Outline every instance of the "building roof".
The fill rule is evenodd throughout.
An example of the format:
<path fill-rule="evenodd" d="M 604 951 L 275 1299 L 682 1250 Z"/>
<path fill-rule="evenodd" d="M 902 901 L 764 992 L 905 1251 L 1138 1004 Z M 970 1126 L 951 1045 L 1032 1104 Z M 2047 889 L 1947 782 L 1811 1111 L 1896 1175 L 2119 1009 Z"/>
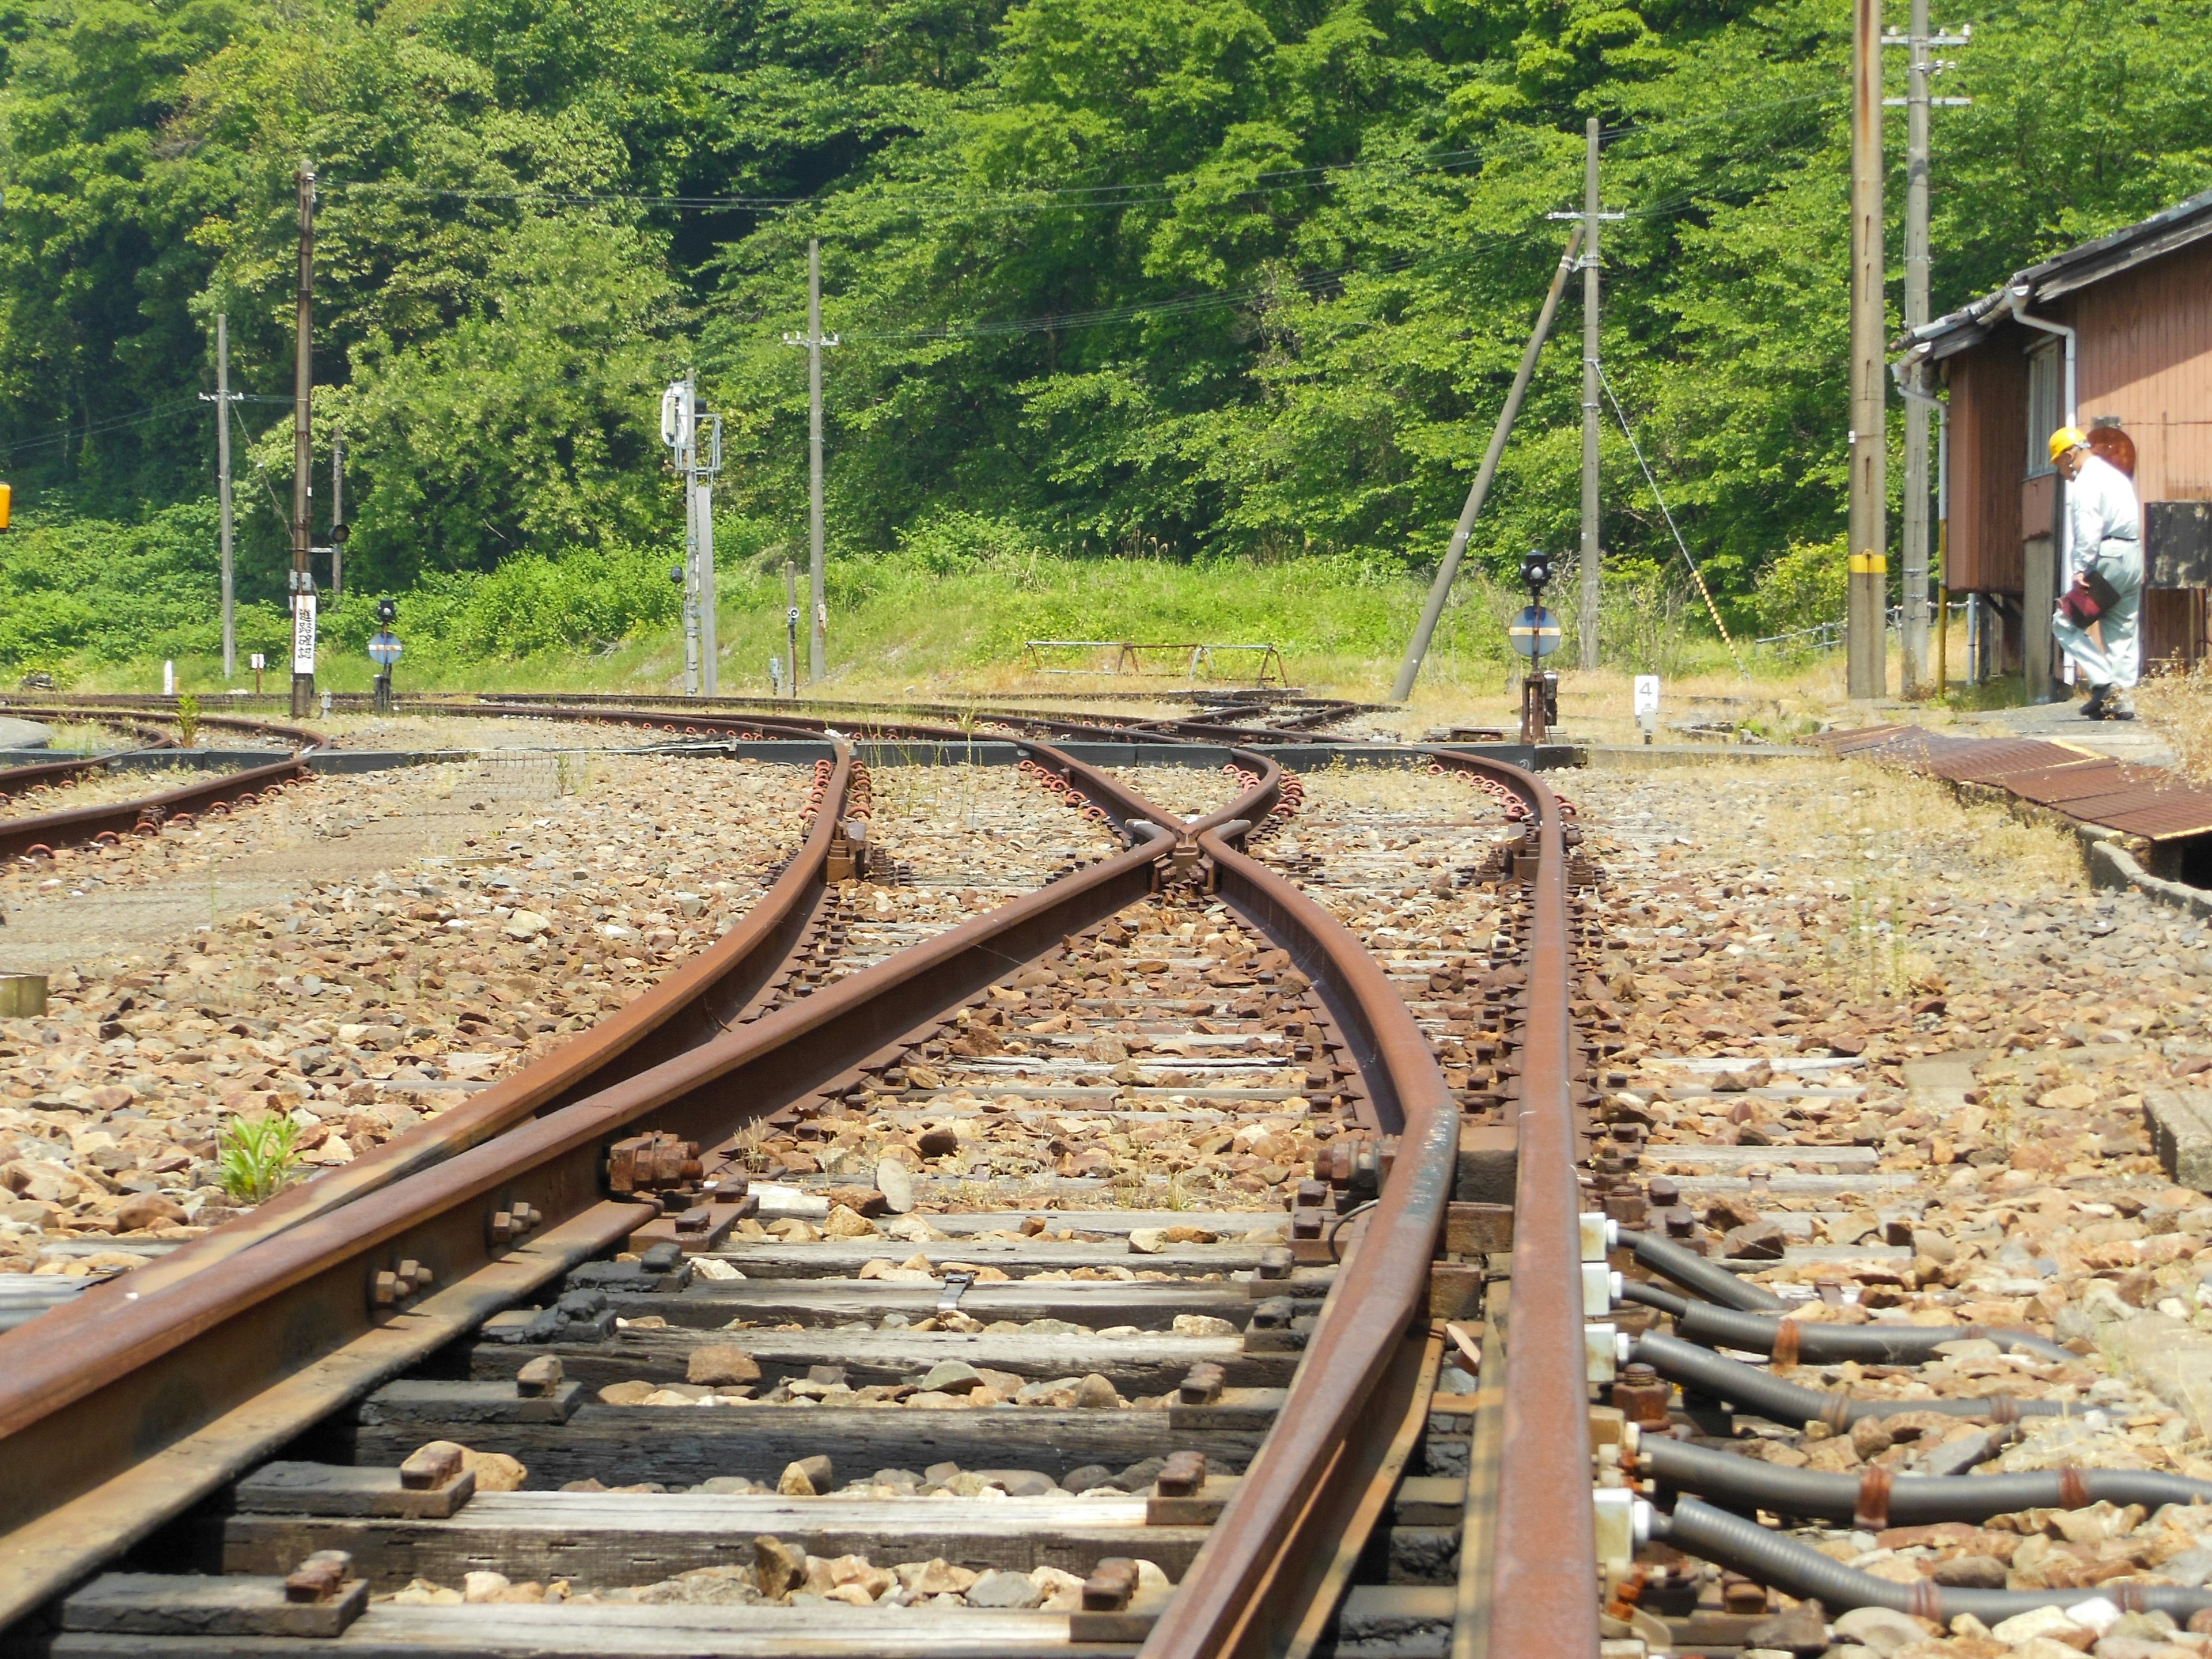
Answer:
<path fill-rule="evenodd" d="M 2008 319 L 2015 294 L 2026 309 L 2053 300 L 2212 235 L 2212 190 L 2208 190 L 2138 222 L 2065 251 L 2014 273 L 2005 286 L 1897 338 L 1892 348 L 1926 361 L 1940 360 L 1973 347 Z"/>

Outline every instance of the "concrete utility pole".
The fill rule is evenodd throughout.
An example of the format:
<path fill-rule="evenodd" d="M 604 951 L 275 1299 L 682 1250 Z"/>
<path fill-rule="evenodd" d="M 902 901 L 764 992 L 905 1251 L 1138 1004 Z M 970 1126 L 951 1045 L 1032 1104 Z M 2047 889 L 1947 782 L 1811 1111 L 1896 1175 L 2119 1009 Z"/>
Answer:
<path fill-rule="evenodd" d="M 236 670 L 234 544 L 234 513 L 230 425 L 230 406 L 234 399 L 228 389 L 227 314 L 218 313 L 216 322 L 216 374 L 217 386 L 214 398 L 218 411 L 218 460 L 220 592 L 223 674 L 226 682 L 234 678 Z"/>
<path fill-rule="evenodd" d="M 344 544 L 349 534 L 345 528 L 343 498 L 344 463 L 344 436 L 342 426 L 334 427 L 331 442 L 331 481 L 332 489 L 331 515 L 331 587 L 334 595 L 343 592 L 342 565 Z"/>
<path fill-rule="evenodd" d="M 1930 311 L 1929 195 L 1929 111 L 1932 105 L 1962 106 L 1972 102 L 1966 98 L 1931 98 L 1930 78 L 1945 66 L 1929 55 L 1931 45 L 1966 45 L 1969 33 L 1931 35 L 1928 0 L 1911 0 L 1909 33 L 1881 37 L 1884 46 L 1906 46 L 1910 53 L 1907 96 L 1883 100 L 1886 106 L 1904 106 L 1907 114 L 1907 145 L 1904 320 L 1908 331 L 1929 322 Z M 1906 476 L 1903 498 L 1903 695 L 1909 699 L 1924 696 L 1928 690 L 1929 552 L 1929 402 L 1924 398 L 1908 396 L 1905 405 L 1905 459 Z"/>
<path fill-rule="evenodd" d="M 294 665 L 291 713 L 297 719 L 311 714 L 314 694 L 316 602 L 310 562 L 312 507 L 312 325 L 313 223 L 315 177 L 312 164 L 303 159 L 297 171 L 298 257 L 296 289 L 294 501 L 293 505 L 291 589 L 294 620 Z"/>
<path fill-rule="evenodd" d="M 1850 425 L 1849 462 L 1847 671 L 1848 695 L 1855 700 L 1874 700 L 1887 694 L 1885 462 L 1882 122 L 1880 0 L 1854 0 L 1851 215 Z"/>
<path fill-rule="evenodd" d="M 719 654 L 717 604 L 713 544 L 712 480 L 720 469 L 720 417 L 703 416 L 699 409 L 695 372 L 687 369 L 684 396 L 690 414 L 690 439 L 685 484 L 698 605 L 702 691 L 708 697 L 719 696 Z"/>
<path fill-rule="evenodd" d="M 686 696 L 719 696 L 719 653 L 713 541 L 712 483 L 721 466 L 720 416 L 700 411 L 694 372 L 688 370 L 684 380 L 671 383 L 661 396 L 661 430 L 683 492 L 686 520 L 684 562 L 671 573 L 682 588 Z"/>
<path fill-rule="evenodd" d="M 1583 232 L 1577 223 L 1556 269 L 1522 357 L 1431 590 L 1414 635 L 1409 645 L 1392 693 L 1392 701 L 1402 703 L 1409 697 L 1449 593 L 1468 540 L 1494 475 L 1576 259 Z"/>
<path fill-rule="evenodd" d="M 818 682 L 826 676 L 826 605 L 825 591 L 823 429 L 821 353 L 841 343 L 836 335 L 823 336 L 821 325 L 819 241 L 810 238 L 808 322 L 805 336 L 783 335 L 786 346 L 805 345 L 809 353 L 810 577 L 809 683 Z M 794 684 L 798 677 L 794 660 L 792 672 Z"/>
<path fill-rule="evenodd" d="M 1587 122 L 1583 226 L 1586 246 L 1581 261 L 1583 276 L 1583 345 L 1580 571 L 1577 626 L 1580 668 L 1595 670 L 1599 661 L 1600 539 L 1600 123 L 1593 116 Z"/>

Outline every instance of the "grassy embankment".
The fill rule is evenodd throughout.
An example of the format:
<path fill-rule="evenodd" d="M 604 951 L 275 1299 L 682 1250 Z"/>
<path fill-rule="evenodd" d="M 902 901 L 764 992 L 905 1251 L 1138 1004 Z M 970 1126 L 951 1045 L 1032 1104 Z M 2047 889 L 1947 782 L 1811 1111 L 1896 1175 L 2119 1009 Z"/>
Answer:
<path fill-rule="evenodd" d="M 1133 678 L 1039 672 L 1024 660 L 1026 641 L 1040 639 L 1276 646 L 1294 684 L 1316 692 L 1384 701 L 1425 592 L 1425 580 L 1340 558 L 1264 563 L 1066 558 L 1033 546 L 970 553 L 937 542 L 883 556 L 834 557 L 830 568 L 830 677 L 814 694 L 836 699 L 1097 693 L 1184 685 L 1180 672 Z M 684 657 L 666 549 L 618 549 L 550 558 L 518 555 L 489 574 L 434 577 L 397 595 L 406 654 L 395 677 L 400 690 L 680 691 Z M 34 524 L 0 550 L 0 675 L 48 671 L 64 690 L 156 690 L 165 659 L 177 663 L 179 688 L 207 696 L 223 691 L 206 514 L 188 506 L 138 525 Z M 1561 714 L 1569 729 L 1603 738 L 1631 735 L 1630 677 L 1656 672 L 1666 680 L 1665 721 L 1747 720 L 1780 738 L 1842 699 L 1838 656 L 1755 660 L 1747 681 L 1695 603 L 1647 577 L 1608 586 L 1600 626 L 1609 667 L 1588 675 L 1564 668 Z M 1401 730 L 1507 720 L 1518 708 L 1504 625 L 1526 596 L 1469 574 L 1448 608 Z M 767 695 L 769 658 L 785 653 L 782 549 L 775 547 L 724 564 L 719 611 L 722 690 L 727 695 Z M 333 690 L 367 690 L 374 671 L 364 653 L 377 593 L 361 588 L 326 607 L 319 681 Z M 285 617 L 267 600 L 240 606 L 239 660 L 264 651 L 278 683 L 287 659 Z M 1249 653 L 1224 653 L 1199 684 L 1233 684 L 1249 678 Z M 1054 668 L 1085 666 L 1111 653 L 1055 651 L 1044 659 Z M 1555 665 L 1575 659 L 1571 619 L 1568 637 Z"/>

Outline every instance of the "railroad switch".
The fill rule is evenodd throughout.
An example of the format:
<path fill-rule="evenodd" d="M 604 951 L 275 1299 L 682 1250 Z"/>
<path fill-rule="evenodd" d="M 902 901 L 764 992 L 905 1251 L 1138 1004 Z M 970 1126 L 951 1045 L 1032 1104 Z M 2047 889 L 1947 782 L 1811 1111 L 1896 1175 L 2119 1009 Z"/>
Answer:
<path fill-rule="evenodd" d="M 826 856 L 824 874 L 826 882 L 833 886 L 843 881 L 864 878 L 867 872 L 868 856 L 867 822 L 865 817 L 854 817 L 844 821 L 831 839 Z"/>

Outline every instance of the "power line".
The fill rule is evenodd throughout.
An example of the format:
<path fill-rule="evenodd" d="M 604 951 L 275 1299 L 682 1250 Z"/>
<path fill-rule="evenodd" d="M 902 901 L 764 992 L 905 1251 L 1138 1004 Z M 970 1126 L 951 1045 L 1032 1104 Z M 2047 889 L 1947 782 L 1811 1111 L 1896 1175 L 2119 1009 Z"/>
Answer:
<path fill-rule="evenodd" d="M 35 450 L 100 434 L 142 424 L 178 411 L 197 407 L 197 398 L 154 406 L 125 416 L 112 416 L 44 438 L 15 441 L 0 441 L 0 453 L 10 454 Z"/>

